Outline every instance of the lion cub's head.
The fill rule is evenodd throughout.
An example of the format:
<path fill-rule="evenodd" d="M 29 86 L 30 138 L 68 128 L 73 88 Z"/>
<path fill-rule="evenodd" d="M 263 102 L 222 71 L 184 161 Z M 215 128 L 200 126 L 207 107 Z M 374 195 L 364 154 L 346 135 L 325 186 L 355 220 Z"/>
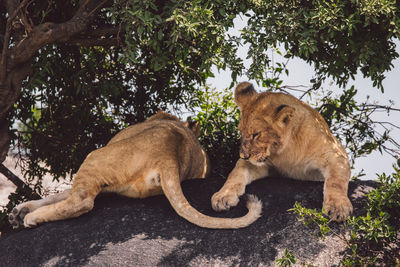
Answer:
<path fill-rule="evenodd" d="M 241 112 L 241 117 L 239 127 L 242 137 L 240 152 L 240 157 L 248 160 L 257 165 L 264 165 L 270 157 L 278 154 L 284 149 L 291 131 L 292 121 L 295 114 L 295 108 L 285 102 L 283 97 L 281 102 L 279 94 L 270 93 L 266 92 L 262 93 L 257 93 L 251 83 L 245 82 L 238 84 L 235 90 L 235 101 Z"/>

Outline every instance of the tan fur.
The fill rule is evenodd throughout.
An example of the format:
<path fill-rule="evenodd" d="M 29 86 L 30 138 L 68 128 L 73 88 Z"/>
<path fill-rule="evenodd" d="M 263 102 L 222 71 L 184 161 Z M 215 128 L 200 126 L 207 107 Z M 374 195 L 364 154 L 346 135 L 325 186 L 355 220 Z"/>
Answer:
<path fill-rule="evenodd" d="M 342 221 L 352 212 L 352 206 L 347 196 L 350 168 L 349 160 L 344 148 L 336 138 L 331 133 L 328 126 L 320 114 L 309 106 L 292 96 L 286 94 L 269 92 L 257 93 L 249 82 L 242 82 L 235 88 L 235 100 L 241 112 L 241 118 L 239 129 L 242 135 L 242 142 L 240 150 L 240 158 L 230 174 L 223 188 L 212 197 L 212 205 L 215 210 L 226 210 L 238 203 L 238 197 L 244 193 L 246 185 L 256 180 L 277 172 L 284 176 L 302 180 L 324 181 L 324 197 L 323 206 L 333 220 Z"/>
<path fill-rule="evenodd" d="M 89 154 L 81 166 L 74 178 L 72 189 L 56 195 L 37 201 L 31 201 L 18 205 L 9 217 L 11 223 L 15 228 L 22 224 L 26 227 L 32 227 L 44 222 L 59 220 L 76 217 L 89 211 L 93 208 L 95 197 L 101 192 L 115 192 L 122 195 L 135 198 L 143 198 L 164 193 L 177 213 L 189 221 L 201 227 L 214 228 L 237 228 L 244 227 L 252 223 L 261 215 L 261 204 L 255 197 L 250 197 L 248 203 L 249 212 L 243 217 L 230 219 L 209 217 L 200 213 L 189 204 L 183 194 L 180 184 L 183 180 L 193 178 L 205 178 L 209 168 L 208 157 L 192 132 L 198 133 L 198 123 L 185 124 L 173 116 L 160 111 L 145 122 L 126 128 L 113 137 L 105 147 L 96 150 Z"/>

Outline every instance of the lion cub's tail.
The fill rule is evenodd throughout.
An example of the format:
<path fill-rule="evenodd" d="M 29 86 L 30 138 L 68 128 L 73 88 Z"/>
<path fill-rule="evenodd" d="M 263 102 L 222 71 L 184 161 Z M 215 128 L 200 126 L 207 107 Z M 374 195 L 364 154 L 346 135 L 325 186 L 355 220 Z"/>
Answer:
<path fill-rule="evenodd" d="M 260 217 L 262 209 L 262 205 L 259 199 L 253 195 L 248 195 L 247 205 L 248 213 L 242 217 L 234 218 L 221 218 L 208 216 L 201 213 L 191 206 L 185 197 L 182 191 L 178 175 L 172 175 L 170 172 L 168 176 L 161 175 L 161 185 L 164 193 L 174 209 L 180 216 L 192 223 L 204 228 L 221 229 L 231 229 L 242 228 L 247 226 L 254 222 Z"/>

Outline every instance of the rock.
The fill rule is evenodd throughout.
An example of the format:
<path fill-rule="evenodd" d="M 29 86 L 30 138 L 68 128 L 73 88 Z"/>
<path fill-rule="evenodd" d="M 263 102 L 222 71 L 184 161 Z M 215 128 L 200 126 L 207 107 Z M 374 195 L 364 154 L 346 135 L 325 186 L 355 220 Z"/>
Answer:
<path fill-rule="evenodd" d="M 256 181 L 247 187 L 246 192 L 257 195 L 263 201 L 263 215 L 255 223 L 244 229 L 230 230 L 203 229 L 188 222 L 176 214 L 164 195 L 141 200 L 112 195 L 101 195 L 96 200 L 94 210 L 78 218 L 44 224 L 36 228 L 11 231 L 0 236 L 0 266 L 153 266 L 157 265 L 168 266 L 230 266 L 234 265 L 255 266 L 274 266 L 276 259 L 281 257 L 285 248 L 289 249 L 299 259 L 297 263 L 301 265 L 311 263 L 315 266 L 333 266 L 339 263 L 346 244 L 332 234 L 323 240 L 317 239 L 313 234 L 316 228 L 303 226 L 293 213 L 287 211 L 298 201 L 308 208 L 322 208 L 323 182 L 308 182 L 279 178 L 270 178 Z M 226 212 L 218 213 L 212 210 L 210 201 L 211 197 L 223 184 L 224 180 L 208 178 L 204 180 L 189 180 L 182 184 L 183 190 L 190 203 L 200 211 L 211 216 L 228 217 L 240 216 L 246 213 L 245 201 L 241 200 L 238 206 Z M 376 185 L 369 181 L 350 182 L 349 193 L 357 216 L 363 213 L 364 194 Z"/>

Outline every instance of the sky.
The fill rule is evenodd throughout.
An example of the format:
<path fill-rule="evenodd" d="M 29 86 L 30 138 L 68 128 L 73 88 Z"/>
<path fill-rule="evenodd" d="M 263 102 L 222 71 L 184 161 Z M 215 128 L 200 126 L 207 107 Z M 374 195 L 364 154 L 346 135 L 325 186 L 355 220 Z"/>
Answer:
<path fill-rule="evenodd" d="M 400 109 L 400 57 L 392 62 L 394 66 L 391 71 L 385 73 L 386 78 L 383 82 L 385 92 L 382 94 L 380 90 L 373 87 L 370 79 L 366 78 L 360 73 L 356 75 L 354 80 L 350 81 L 346 89 L 353 85 L 358 91 L 355 99 L 360 102 L 365 100 L 367 96 L 370 96 L 370 100 L 382 105 L 388 105 L 390 100 L 394 101 L 394 107 Z M 391 174 L 393 171 L 392 165 L 396 160 L 391 156 L 384 153 L 375 152 L 365 157 L 357 159 L 354 166 L 353 175 L 363 170 L 366 176 L 360 179 L 376 179 L 378 174 L 384 173 Z M 298 58 L 292 58 L 287 65 L 290 74 L 281 76 L 284 85 L 294 86 L 299 85 L 310 87 L 310 80 L 315 72 L 313 66 Z M 207 83 L 218 90 L 229 87 L 232 80 L 230 75 L 230 71 L 218 71 L 214 68 L 215 77 L 207 79 Z M 375 115 L 374 119 L 381 121 L 387 121 L 400 126 L 400 112 L 394 112 L 388 116 L 386 113 L 380 113 Z M 235 19 L 235 27 L 228 32 L 230 35 L 240 35 L 240 30 L 244 27 L 246 22 L 239 18 Z M 341 89 L 329 80 L 324 85 L 339 93 Z M 239 56 L 244 59 L 249 46 L 243 46 L 238 52 Z M 394 129 L 391 134 L 397 142 L 400 142 L 400 130 Z M 400 55 L 400 41 L 396 41 L 396 50 Z M 247 80 L 245 76 L 238 78 L 238 82 Z M 274 57 L 276 61 L 280 61 L 279 56 L 274 52 Z M 266 90 L 266 88 L 256 88 L 260 91 Z M 245 65 L 250 63 L 245 61 Z M 282 58 L 282 62 L 286 62 Z M 295 92 L 290 92 L 295 95 Z"/>

